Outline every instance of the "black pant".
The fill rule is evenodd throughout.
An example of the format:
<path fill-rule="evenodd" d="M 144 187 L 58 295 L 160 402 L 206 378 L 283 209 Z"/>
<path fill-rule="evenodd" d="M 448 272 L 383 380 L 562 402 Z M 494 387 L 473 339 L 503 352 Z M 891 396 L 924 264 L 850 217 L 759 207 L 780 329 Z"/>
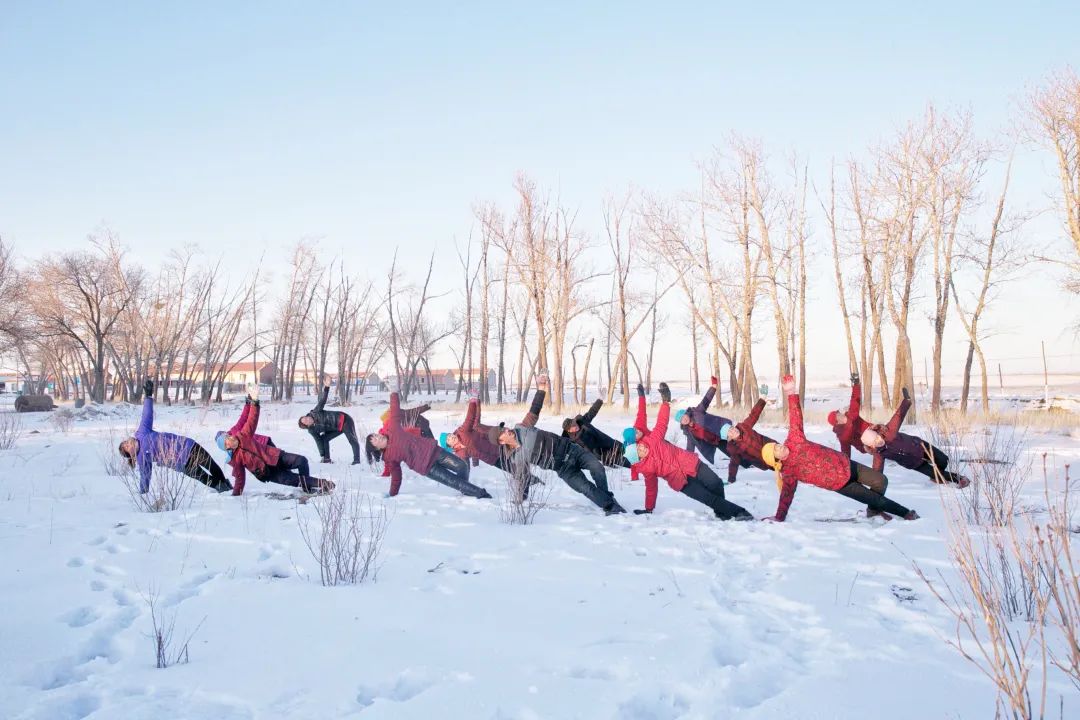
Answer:
<path fill-rule="evenodd" d="M 269 482 L 294 487 L 299 487 L 306 492 L 311 492 L 315 484 L 310 476 L 309 464 L 307 458 L 297 454 L 281 451 L 279 459 L 276 465 L 267 467 L 261 476 L 256 474 L 256 478 L 263 482 Z"/>
<path fill-rule="evenodd" d="M 605 467 L 596 456 L 576 445 L 570 443 L 565 454 L 553 464 L 552 468 L 563 481 L 575 491 L 584 495 L 597 506 L 606 510 L 614 506 L 617 502 L 608 489 Z M 592 476 L 593 482 L 589 481 L 585 476 L 585 470 Z"/>
<path fill-rule="evenodd" d="M 923 447 L 929 458 L 913 470 L 925 475 L 932 481 L 938 483 L 959 483 L 962 477 L 946 469 L 950 459 L 942 450 L 924 441 Z"/>
<path fill-rule="evenodd" d="M 724 494 L 723 484 L 711 469 L 706 464 L 700 463 L 697 476 L 690 476 L 681 492 L 687 496 L 710 507 L 718 518 L 725 520 L 734 518 L 743 519 L 752 519 L 751 514 L 744 508 L 725 499 Z"/>
<path fill-rule="evenodd" d="M 321 459 L 330 460 L 330 451 L 329 447 L 330 441 L 342 435 L 346 437 L 353 451 L 353 462 L 358 464 L 360 461 L 360 445 L 356 434 L 354 421 L 352 417 L 347 415 L 345 419 L 341 430 L 325 431 L 316 435 L 315 439 Z"/>
<path fill-rule="evenodd" d="M 222 492 L 233 489 L 222 470 L 205 449 L 196 443 L 192 449 L 184 469 L 184 474 L 198 481 L 219 492 Z"/>
<path fill-rule="evenodd" d="M 514 472 L 512 465 L 508 461 L 504 453 L 500 453 L 493 466 L 507 473 L 512 475 Z M 541 484 L 541 480 L 530 472 L 527 477 L 527 480 L 524 491 L 524 497 L 528 497 L 528 488 L 535 484 Z M 474 460 L 474 467 L 478 463 Z"/>
<path fill-rule="evenodd" d="M 439 448 L 439 454 L 434 464 L 427 474 L 428 478 L 454 489 L 467 496 L 481 498 L 492 497 L 486 490 L 469 482 L 469 476 L 470 472 L 468 463 L 455 455 Z"/>
<path fill-rule="evenodd" d="M 849 482 L 835 492 L 867 505 L 870 509 L 880 512 L 884 512 L 903 517 L 910 513 L 909 509 L 885 497 L 884 493 L 888 483 L 884 475 L 880 472 L 859 463 L 852 461 Z"/>

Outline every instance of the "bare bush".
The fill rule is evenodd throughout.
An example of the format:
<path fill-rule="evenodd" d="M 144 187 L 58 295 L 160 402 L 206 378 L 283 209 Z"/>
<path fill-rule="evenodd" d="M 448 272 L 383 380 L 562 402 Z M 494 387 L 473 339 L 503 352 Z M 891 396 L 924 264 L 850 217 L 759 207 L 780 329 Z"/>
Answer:
<path fill-rule="evenodd" d="M 342 486 L 340 490 L 306 504 L 314 512 L 314 517 L 297 507 L 297 520 L 304 543 L 319 566 L 321 585 L 332 586 L 363 583 L 367 580 L 375 581 L 380 564 L 379 559 L 390 520 L 384 504 L 375 505 L 370 497 L 356 491 L 350 492 Z"/>
<path fill-rule="evenodd" d="M 1050 581 L 1050 598 L 1048 622 L 1061 633 L 1061 647 L 1054 646 L 1050 652 L 1052 663 L 1068 676 L 1076 688 L 1080 691 L 1080 559 L 1073 556 L 1073 534 L 1078 532 L 1073 525 L 1069 499 L 1070 495 L 1069 466 L 1065 466 L 1064 490 L 1054 502 L 1049 492 L 1050 485 L 1044 453 L 1043 460 L 1043 473 L 1047 494 L 1049 519 L 1045 526 L 1036 528 L 1037 561 Z"/>
<path fill-rule="evenodd" d="M 75 419 L 74 413 L 68 408 L 62 408 L 50 414 L 49 421 L 57 431 L 65 434 L 69 432 Z"/>
<path fill-rule="evenodd" d="M 0 414 L 0 450 L 7 450 L 13 447 L 21 436 L 22 432 L 21 420 L 17 414 L 4 412 Z"/>
<path fill-rule="evenodd" d="M 534 482 L 532 473 L 528 464 L 523 464 L 523 469 L 504 473 L 504 490 L 500 507 L 500 517 L 504 523 L 514 525 L 532 525 L 538 513 L 547 507 L 552 485 L 552 483 Z"/>
<path fill-rule="evenodd" d="M 158 607 L 158 596 L 156 591 L 152 588 L 142 596 L 148 607 L 150 614 L 152 630 L 149 636 L 152 640 L 155 653 L 155 668 L 164 669 L 175 665 L 186 664 L 190 661 L 189 652 L 190 643 L 204 622 L 205 618 L 182 640 L 176 637 L 176 626 L 177 614 L 176 610 L 170 613 L 162 610 Z"/>
<path fill-rule="evenodd" d="M 1010 524 L 1017 511 L 1020 494 L 1024 484 L 1030 475 L 1032 458 L 1023 451 L 1026 435 L 1015 426 L 999 425 L 973 427 L 957 415 L 934 414 L 929 425 L 931 443 L 950 452 L 950 464 L 948 469 L 970 479 L 972 485 L 959 496 L 967 521 L 976 525 L 1004 526 Z"/>

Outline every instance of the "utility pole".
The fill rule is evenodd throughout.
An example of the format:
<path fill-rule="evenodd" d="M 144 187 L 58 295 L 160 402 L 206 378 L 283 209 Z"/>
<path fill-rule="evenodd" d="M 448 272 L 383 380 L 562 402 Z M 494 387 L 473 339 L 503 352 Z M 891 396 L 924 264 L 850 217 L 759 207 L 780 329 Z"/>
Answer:
<path fill-rule="evenodd" d="M 1042 355 L 1044 370 L 1044 403 L 1047 410 L 1049 410 L 1050 405 L 1048 387 L 1048 374 L 1045 347 L 1045 341 L 1041 341 L 1042 351 Z"/>

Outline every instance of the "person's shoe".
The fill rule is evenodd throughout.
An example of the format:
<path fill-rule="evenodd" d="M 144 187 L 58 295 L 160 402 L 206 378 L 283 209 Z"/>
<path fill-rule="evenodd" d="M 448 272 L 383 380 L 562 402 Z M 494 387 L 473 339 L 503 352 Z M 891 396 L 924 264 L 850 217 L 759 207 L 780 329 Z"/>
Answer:
<path fill-rule="evenodd" d="M 626 511 L 617 501 L 613 501 L 604 507 L 605 515 L 622 514 L 626 512 Z"/>
<path fill-rule="evenodd" d="M 353 465 L 357 465 L 361 464 L 361 460 L 357 459 L 355 459 L 349 464 Z"/>
<path fill-rule="evenodd" d="M 871 518 L 879 516 L 883 514 L 882 511 L 867 507 L 866 510 L 866 517 Z"/>
<path fill-rule="evenodd" d="M 920 518 L 916 511 L 910 510 L 904 518 L 906 520 L 916 520 Z"/>
<path fill-rule="evenodd" d="M 955 484 L 958 489 L 963 489 L 969 486 L 972 482 L 968 479 L 963 477 L 959 477 L 959 478 Z"/>
<path fill-rule="evenodd" d="M 730 519 L 737 521 L 752 521 L 755 519 L 749 512 L 745 511 L 736 515 Z"/>
<path fill-rule="evenodd" d="M 320 458 L 320 462 L 326 464 L 331 464 L 332 460 L 328 457 Z"/>
<path fill-rule="evenodd" d="M 475 496 L 479 499 L 488 499 L 492 498 L 492 496 L 486 489 L 482 489 L 482 494 Z"/>

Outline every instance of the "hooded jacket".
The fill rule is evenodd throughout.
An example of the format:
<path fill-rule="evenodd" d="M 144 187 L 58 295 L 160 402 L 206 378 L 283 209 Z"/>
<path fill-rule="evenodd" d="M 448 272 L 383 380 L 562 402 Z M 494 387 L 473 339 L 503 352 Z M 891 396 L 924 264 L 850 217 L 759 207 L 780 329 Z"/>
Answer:
<path fill-rule="evenodd" d="M 154 401 L 152 396 L 148 395 L 144 400 L 140 422 L 133 436 L 138 442 L 138 450 L 135 460 L 140 476 L 140 493 L 146 493 L 149 489 L 153 463 L 175 470 L 183 472 L 195 443 L 191 438 L 163 432 L 158 432 L 153 429 Z"/>
<path fill-rule="evenodd" d="M 388 442 L 383 454 L 383 460 L 390 473 L 391 481 L 390 496 L 398 495 L 402 479 L 401 464 L 403 463 L 419 474 L 427 476 L 442 450 L 434 439 L 414 434 L 408 431 L 404 425 L 405 415 L 400 406 L 400 394 L 395 392 L 390 394 L 390 407 L 384 429 Z"/>
<path fill-rule="evenodd" d="M 808 440 L 804 433 L 801 406 L 798 394 L 794 393 L 788 396 L 789 416 L 789 433 L 784 443 L 790 452 L 788 458 L 782 462 L 781 471 L 782 486 L 776 517 L 777 521 L 785 519 L 798 483 L 806 483 L 834 491 L 843 487 L 850 481 L 851 461 L 840 452 Z"/>
<path fill-rule="evenodd" d="M 870 427 L 886 441 L 881 448 L 868 448 L 873 458 L 873 469 L 883 470 L 885 459 L 892 460 L 902 467 L 912 469 L 920 467 L 927 459 L 926 443 L 920 437 L 898 432 L 912 403 L 909 399 L 904 399 L 886 425 L 874 425 Z"/>
<path fill-rule="evenodd" d="M 740 436 L 738 440 L 729 440 L 727 446 L 729 456 L 728 481 L 734 483 L 739 467 L 754 467 L 764 470 L 772 469 L 763 461 L 761 453 L 762 447 L 767 443 L 776 441 L 759 433 L 754 429 L 766 404 L 765 399 L 759 398 L 746 418 L 735 426 L 740 430 Z"/>
<path fill-rule="evenodd" d="M 710 386 L 705 393 L 698 405 L 687 410 L 695 426 L 702 428 L 701 435 L 696 432 L 693 434 L 700 439 L 708 439 L 706 433 L 716 438 L 719 443 L 724 443 L 719 437 L 721 429 L 725 424 L 733 424 L 732 420 L 721 416 L 708 413 L 707 410 L 715 396 L 716 386 Z"/>
<path fill-rule="evenodd" d="M 481 407 L 478 400 L 472 399 L 469 404 L 464 423 L 454 431 L 465 447 L 456 454 L 463 459 L 477 459 L 489 465 L 495 465 L 499 462 L 502 451 L 497 439 L 502 428 L 498 426 L 490 426 L 481 424 Z M 530 427 L 535 426 L 544 405 L 546 394 L 544 390 L 537 390 L 533 397 L 530 407 L 523 419 L 522 424 Z"/>
<path fill-rule="evenodd" d="M 314 424 L 305 429 L 314 437 L 329 432 L 341 431 L 344 425 L 347 414 L 341 411 L 328 411 L 323 408 L 328 399 L 330 388 L 324 387 L 315 406 L 306 414 L 314 420 Z"/>
<path fill-rule="evenodd" d="M 645 510 L 654 510 L 656 501 L 658 488 L 657 477 L 665 479 L 673 490 L 681 492 L 686 485 L 688 477 L 696 476 L 701 462 L 697 455 L 677 447 L 664 439 L 670 416 L 670 403 L 664 402 L 660 407 L 655 424 L 651 432 L 641 438 L 637 443 L 648 448 L 647 456 L 641 459 L 635 466 L 645 479 Z"/>
<path fill-rule="evenodd" d="M 574 423 L 578 426 L 578 432 L 572 436 L 564 429 L 562 435 L 584 448 L 600 459 L 603 464 L 611 466 L 620 465 L 623 459 L 624 447 L 623 443 L 607 435 L 595 427 L 592 423 L 604 403 L 597 398 L 587 412 L 573 418 Z"/>

